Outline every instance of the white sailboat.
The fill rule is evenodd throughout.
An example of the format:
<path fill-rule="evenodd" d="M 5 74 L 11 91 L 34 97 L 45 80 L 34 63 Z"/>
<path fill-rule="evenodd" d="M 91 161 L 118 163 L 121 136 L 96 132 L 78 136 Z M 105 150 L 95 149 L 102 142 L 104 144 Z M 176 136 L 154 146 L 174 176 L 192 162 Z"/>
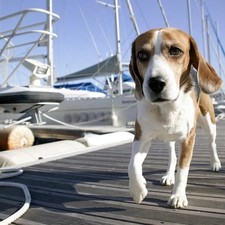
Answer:
<path fill-rule="evenodd" d="M 80 96 L 78 98 L 74 98 L 74 96 L 69 94 L 73 91 L 65 93 L 65 100 L 60 104 L 59 108 L 55 111 L 51 112 L 52 117 L 70 124 L 88 125 L 108 125 L 124 127 L 128 125 L 133 125 L 136 117 L 136 100 L 133 95 L 132 90 L 134 90 L 134 82 L 123 82 L 122 78 L 123 72 L 123 66 L 127 66 L 129 64 L 123 64 L 121 56 L 119 16 L 118 10 L 119 10 L 118 0 L 114 0 L 114 5 L 110 6 L 113 7 L 115 11 L 115 19 L 117 51 L 115 55 L 93 66 L 78 72 L 69 75 L 61 78 L 64 82 L 70 80 L 95 74 L 103 74 L 105 75 L 118 74 L 117 90 L 114 91 L 111 86 L 111 92 L 109 96 L 92 96 L 97 94 L 92 93 L 90 97 Z M 127 87 L 131 91 L 130 94 L 124 93 L 124 87 Z M 132 9 L 128 0 L 127 2 L 131 13 Z M 118 93 L 115 96 L 113 93 L 115 91 Z M 110 87 L 110 80 L 108 80 L 109 85 Z M 66 90 L 60 89 L 61 92 Z M 103 1 L 99 3 L 104 4 Z M 60 81 L 60 78 L 57 80 Z M 132 18 L 134 19 L 134 15 Z"/>
<path fill-rule="evenodd" d="M 112 90 L 110 96 L 103 93 L 77 90 L 61 89 L 57 89 L 53 88 L 54 81 L 52 47 L 53 49 L 52 38 L 58 36 L 52 32 L 52 26 L 60 17 L 52 12 L 52 2 L 48 0 L 48 10 L 31 9 L 16 13 L 0 19 L 2 21 L 20 14 L 21 18 L 12 32 L 6 31 L 1 38 L 5 43 L 1 50 L 2 62 L 7 64 L 11 58 L 7 56 L 9 50 L 30 43 L 24 43 L 17 46 L 13 45 L 13 37 L 20 35 L 24 35 L 27 33 L 40 33 L 38 38 L 27 53 L 21 60 L 11 74 L 8 75 L 2 85 L 0 92 L 4 100 L 0 101 L 0 106 L 11 113 L 4 113 L 1 118 L 7 119 L 12 118 L 20 118 L 20 113 L 24 113 L 21 118 L 32 117 L 29 121 L 33 123 L 37 123 L 58 124 L 59 122 L 66 123 L 70 125 L 74 124 L 83 126 L 102 125 L 122 126 L 133 125 L 136 115 L 136 101 L 132 93 L 128 94 L 123 94 L 122 69 L 120 42 L 118 10 L 118 0 L 115 0 L 115 5 L 113 6 L 115 10 L 116 23 L 117 55 L 115 55 L 91 68 L 98 68 L 96 72 L 100 73 L 104 71 L 108 74 L 118 74 L 118 94 L 114 95 Z M 29 87 L 7 87 L 7 83 L 21 63 L 33 73 L 30 79 L 30 83 Z M 48 51 L 48 64 L 39 63 L 37 60 L 29 58 L 29 53 L 38 45 L 47 45 Z M 47 15 L 47 22 L 33 24 L 24 27 L 21 25 L 26 16 L 29 12 L 39 12 Z M 28 30 L 26 29 L 39 26 L 43 24 L 45 29 L 39 30 Z M 41 86 L 40 79 L 48 79 L 48 86 Z M 134 88 L 133 82 L 131 83 L 123 83 L 132 89 Z M 39 96 L 36 102 L 33 101 L 32 96 Z M 41 115 L 40 110 L 47 113 Z M 51 96 L 46 98 L 46 93 Z M 53 108 L 50 113 L 46 112 Z M 69 76 L 64 79 L 71 79 Z M 62 94 L 64 98 L 62 101 Z M 109 86 L 110 82 L 108 78 Z"/>

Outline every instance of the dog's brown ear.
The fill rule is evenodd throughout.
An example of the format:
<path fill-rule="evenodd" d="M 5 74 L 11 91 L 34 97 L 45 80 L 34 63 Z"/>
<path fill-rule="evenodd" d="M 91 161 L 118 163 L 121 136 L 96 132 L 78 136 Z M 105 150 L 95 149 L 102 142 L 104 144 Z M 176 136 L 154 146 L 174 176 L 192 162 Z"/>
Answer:
<path fill-rule="evenodd" d="M 143 93 L 142 89 L 143 79 L 138 70 L 137 64 L 136 61 L 135 44 L 135 42 L 134 41 L 132 45 L 131 58 L 129 66 L 130 73 L 135 83 L 135 98 L 140 101 L 141 101 L 143 97 Z"/>
<path fill-rule="evenodd" d="M 193 38 L 190 38 L 191 47 L 190 52 L 191 63 L 193 66 L 198 72 L 198 80 L 199 86 L 202 91 L 207 94 L 212 94 L 216 92 L 222 87 L 223 83 L 223 82 L 219 77 L 215 71 L 213 67 L 208 64 L 198 50 L 197 45 Z"/>

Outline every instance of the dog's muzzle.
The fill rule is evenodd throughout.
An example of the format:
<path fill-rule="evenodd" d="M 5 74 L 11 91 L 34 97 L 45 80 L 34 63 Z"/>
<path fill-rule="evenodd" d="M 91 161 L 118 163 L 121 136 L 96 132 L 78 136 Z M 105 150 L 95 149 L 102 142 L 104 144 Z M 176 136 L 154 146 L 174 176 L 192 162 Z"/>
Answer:
<path fill-rule="evenodd" d="M 162 77 L 153 77 L 151 78 L 150 79 L 148 85 L 151 91 L 155 93 L 155 94 L 159 94 L 161 91 L 162 93 L 162 91 L 166 85 L 166 83 Z"/>
<path fill-rule="evenodd" d="M 162 77 L 158 76 L 157 77 L 153 77 L 149 79 L 148 83 L 148 87 L 150 91 L 150 97 L 152 102 L 157 103 L 169 101 L 174 100 L 169 98 L 168 97 L 165 91 L 166 86 L 166 82 Z"/>

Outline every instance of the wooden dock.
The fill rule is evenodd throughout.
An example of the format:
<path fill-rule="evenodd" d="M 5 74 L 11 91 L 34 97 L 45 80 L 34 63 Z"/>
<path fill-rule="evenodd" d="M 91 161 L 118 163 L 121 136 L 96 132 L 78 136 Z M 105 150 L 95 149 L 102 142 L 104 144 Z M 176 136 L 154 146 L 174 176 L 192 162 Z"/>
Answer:
<path fill-rule="evenodd" d="M 131 143 L 84 154 L 74 156 L 27 167 L 24 168 L 24 173 L 17 177 L 6 180 L 26 184 L 30 191 L 32 200 L 31 207 L 20 219 L 16 220 L 14 224 L 29 225 L 79 225 L 83 224 L 98 225 L 108 224 L 115 225 L 149 224 L 161 224 L 165 225 L 174 224 L 201 224 L 208 225 L 225 224 L 225 121 L 220 121 L 218 124 L 217 148 L 222 165 L 222 171 L 216 173 L 210 171 L 208 143 L 207 138 L 203 131 L 199 127 L 197 131 L 197 138 L 189 175 L 187 190 L 187 195 L 189 202 L 188 208 L 182 209 L 173 209 L 166 204 L 172 190 L 172 186 L 160 186 L 160 180 L 167 168 L 167 150 L 165 144 L 157 140 L 153 142 L 151 149 L 145 162 L 143 171 L 146 179 L 149 192 L 146 199 L 139 205 L 134 203 L 129 194 L 128 189 L 128 181 L 127 168 L 131 152 Z M 0 187 L 0 220 L 4 219 L 21 207 L 24 200 L 22 192 L 15 188 L 10 188 Z"/>

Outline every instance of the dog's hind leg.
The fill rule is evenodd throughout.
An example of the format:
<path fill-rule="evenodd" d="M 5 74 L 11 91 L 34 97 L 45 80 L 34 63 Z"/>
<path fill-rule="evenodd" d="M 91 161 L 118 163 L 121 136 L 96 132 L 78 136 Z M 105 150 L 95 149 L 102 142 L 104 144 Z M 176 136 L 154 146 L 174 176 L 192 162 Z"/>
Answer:
<path fill-rule="evenodd" d="M 221 164 L 217 153 L 216 144 L 215 139 L 216 141 L 216 124 L 212 123 L 211 118 L 209 113 L 208 112 L 205 116 L 201 115 L 200 115 L 198 119 L 198 123 L 205 131 L 208 137 L 210 151 L 211 161 L 210 159 L 211 170 L 214 171 L 219 171 L 221 168 Z"/>
<path fill-rule="evenodd" d="M 166 144 L 168 148 L 169 157 L 168 166 L 167 170 L 164 176 L 162 177 L 161 182 L 162 185 L 170 185 L 174 184 L 175 180 L 175 171 L 177 159 L 175 149 L 175 142 L 166 142 Z"/>

